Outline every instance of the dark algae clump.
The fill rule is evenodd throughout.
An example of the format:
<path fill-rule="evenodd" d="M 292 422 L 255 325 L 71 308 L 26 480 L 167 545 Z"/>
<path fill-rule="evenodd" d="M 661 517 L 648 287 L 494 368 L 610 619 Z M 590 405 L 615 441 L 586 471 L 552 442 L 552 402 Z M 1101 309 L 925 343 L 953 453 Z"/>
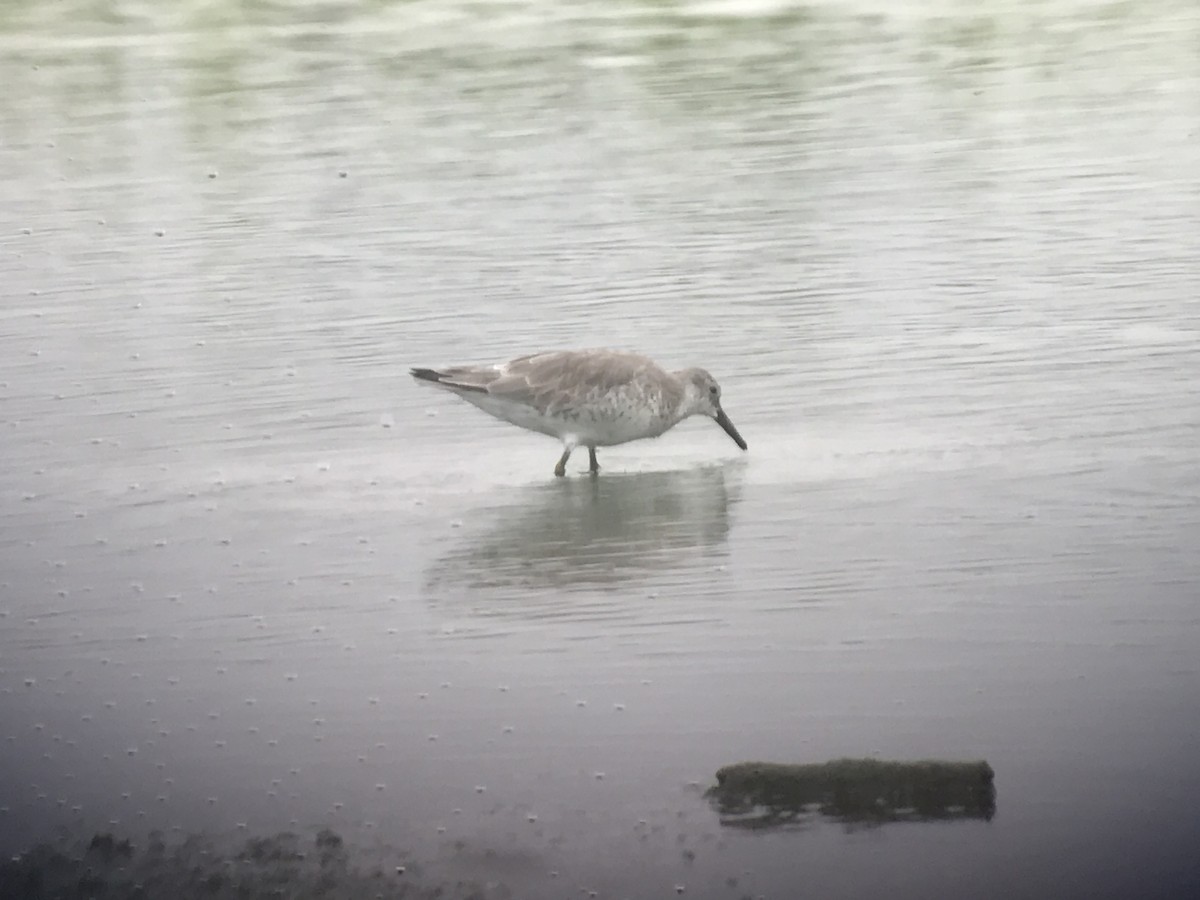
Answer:
<path fill-rule="evenodd" d="M 849 823 L 880 824 L 891 822 L 972 819 L 990 820 L 995 812 L 994 771 L 986 761 L 891 761 L 871 759 L 840 759 L 816 764 L 791 764 L 747 762 L 722 767 L 716 774 L 717 784 L 707 792 L 725 824 L 749 828 L 803 824 L 818 815 Z"/>
<path fill-rule="evenodd" d="M 40 844 L 24 854 L 0 863 L 0 897 L 4 900 L 244 900 L 285 897 L 291 900 L 332 900 L 369 898 L 419 900 L 430 898 L 475 900 L 488 894 L 469 880 L 427 885 L 414 880 L 410 866 L 359 861 L 336 832 L 326 829 L 307 839 L 288 832 L 252 838 L 227 851 L 205 837 L 191 836 L 172 843 L 153 833 L 143 846 L 109 833 L 98 833 L 90 839 L 69 844 Z"/>

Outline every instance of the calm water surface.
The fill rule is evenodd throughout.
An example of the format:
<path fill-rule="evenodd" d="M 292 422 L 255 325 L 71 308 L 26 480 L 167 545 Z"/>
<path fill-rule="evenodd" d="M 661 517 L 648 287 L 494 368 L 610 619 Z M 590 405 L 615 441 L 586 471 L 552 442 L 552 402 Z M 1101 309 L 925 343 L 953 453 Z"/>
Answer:
<path fill-rule="evenodd" d="M 1139 3 L 466 3 L 124 3 L 8 5 L 0 14 L 0 682 L 0 851 L 109 830 L 141 842 L 149 830 L 223 840 L 331 827 L 370 859 L 405 860 L 409 879 L 490 897 L 930 897 L 1182 897 L 1200 889 L 1200 307 L 1200 13 L 1190 0 Z M 692 420 L 658 440 L 608 450 L 600 479 L 551 477 L 559 447 L 410 382 L 408 365 L 497 360 L 538 349 L 601 345 L 643 350 L 670 366 L 705 365 L 723 382 L 725 406 L 751 446 L 744 455 L 710 422 Z M 997 775 L 993 818 L 863 826 L 812 813 L 786 828 L 737 829 L 703 797 L 720 766 L 749 759 L 815 763 L 843 756 L 989 761 Z"/>

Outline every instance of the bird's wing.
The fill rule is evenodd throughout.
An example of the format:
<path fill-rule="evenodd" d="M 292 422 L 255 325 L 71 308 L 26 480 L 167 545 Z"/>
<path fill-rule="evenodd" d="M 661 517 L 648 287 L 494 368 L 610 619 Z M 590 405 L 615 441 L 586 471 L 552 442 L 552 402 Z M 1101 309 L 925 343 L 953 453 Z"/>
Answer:
<path fill-rule="evenodd" d="M 530 407 L 542 414 L 574 406 L 590 397 L 601 396 L 624 387 L 657 367 L 652 361 L 640 355 L 604 350 L 546 352 L 523 356 L 500 365 L 454 366 L 438 369 L 415 368 L 410 371 L 413 376 L 463 394 L 480 393 Z"/>
<path fill-rule="evenodd" d="M 487 386 L 488 393 L 531 406 L 543 413 L 576 405 L 591 397 L 602 396 L 630 384 L 649 366 L 655 365 L 643 356 L 606 351 L 559 351 L 521 357 L 501 366 L 502 374 Z"/>

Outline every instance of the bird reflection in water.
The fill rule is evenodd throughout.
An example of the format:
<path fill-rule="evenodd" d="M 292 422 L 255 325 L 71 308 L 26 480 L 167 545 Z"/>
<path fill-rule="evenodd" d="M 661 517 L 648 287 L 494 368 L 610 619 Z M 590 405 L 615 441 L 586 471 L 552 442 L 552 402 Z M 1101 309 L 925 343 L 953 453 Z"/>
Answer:
<path fill-rule="evenodd" d="M 483 522 L 475 532 L 464 526 L 462 543 L 433 564 L 427 576 L 427 587 L 436 595 L 457 589 L 503 589 L 535 601 L 537 592 L 606 588 L 641 579 L 661 580 L 666 576 L 722 561 L 738 487 L 727 485 L 724 466 L 678 471 L 619 474 L 600 479 L 555 481 L 523 490 L 510 503 L 471 513 L 467 522 Z"/>

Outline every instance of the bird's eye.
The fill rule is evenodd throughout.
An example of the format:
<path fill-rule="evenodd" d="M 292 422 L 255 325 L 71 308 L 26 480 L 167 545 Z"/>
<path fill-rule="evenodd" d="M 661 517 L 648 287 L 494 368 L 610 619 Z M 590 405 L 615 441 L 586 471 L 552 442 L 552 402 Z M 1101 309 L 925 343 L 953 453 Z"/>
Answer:
<path fill-rule="evenodd" d="M 717 386 L 714 385 L 710 387 L 709 393 L 713 398 L 717 397 L 719 393 L 719 390 Z"/>

